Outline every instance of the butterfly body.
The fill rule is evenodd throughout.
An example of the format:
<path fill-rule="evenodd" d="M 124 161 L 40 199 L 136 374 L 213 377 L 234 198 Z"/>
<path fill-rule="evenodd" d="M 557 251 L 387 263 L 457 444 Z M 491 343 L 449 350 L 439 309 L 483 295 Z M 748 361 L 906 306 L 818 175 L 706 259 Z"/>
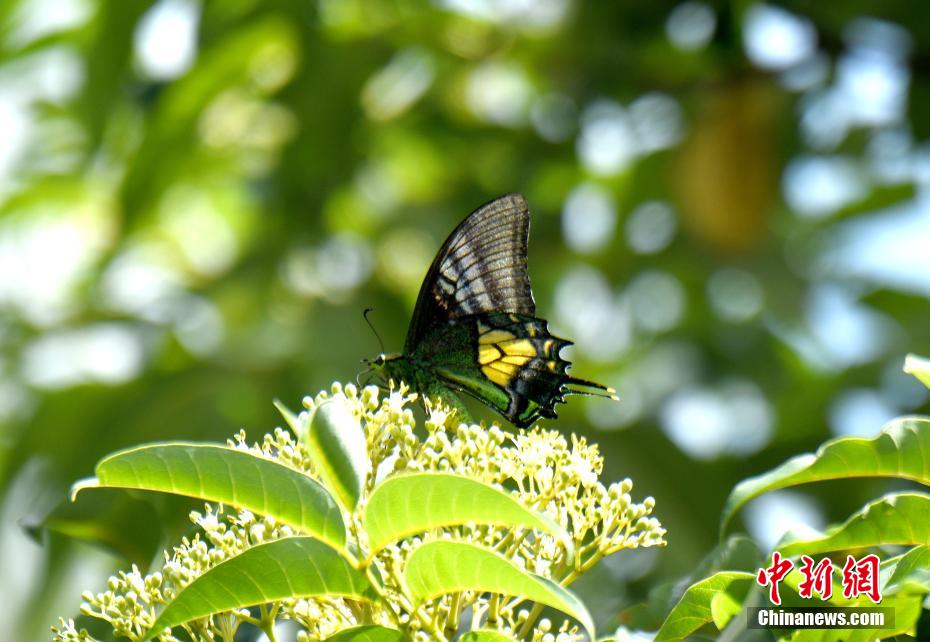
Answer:
<path fill-rule="evenodd" d="M 478 399 L 521 428 L 529 425 L 539 417 L 555 418 L 555 404 L 563 402 L 566 393 L 597 394 L 583 388 L 600 390 L 612 396 L 613 391 L 601 385 L 567 375 L 569 363 L 560 357 L 560 350 L 571 342 L 551 335 L 544 320 L 537 318 L 526 266 L 529 214 L 524 198 L 516 193 L 492 201 L 469 215 L 444 243 L 426 276 L 420 292 L 403 353 L 381 355 L 371 363 L 393 381 L 403 381 L 414 390 L 429 397 L 442 397 L 463 411 L 458 395 L 463 393 Z M 583 389 L 568 388 L 571 383 Z"/>

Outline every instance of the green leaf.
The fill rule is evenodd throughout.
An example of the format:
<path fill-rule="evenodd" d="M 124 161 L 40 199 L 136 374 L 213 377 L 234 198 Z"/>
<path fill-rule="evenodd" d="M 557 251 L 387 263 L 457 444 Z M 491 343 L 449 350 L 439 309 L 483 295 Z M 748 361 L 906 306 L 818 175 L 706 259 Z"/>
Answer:
<path fill-rule="evenodd" d="M 858 477 L 892 477 L 916 481 L 930 486 L 930 419 L 907 417 L 893 420 L 874 438 L 840 438 L 829 441 L 819 448 L 815 454 L 810 453 L 794 457 L 778 467 L 761 475 L 744 480 L 735 487 L 728 497 L 721 521 L 721 534 L 725 531 L 734 514 L 747 502 L 763 493 L 811 482 Z"/>
<path fill-rule="evenodd" d="M 834 215 L 838 218 L 847 218 L 864 213 L 878 211 L 898 204 L 915 196 L 915 185 L 906 183 L 895 184 L 878 186 L 873 189 L 867 190 L 862 194 L 862 198 L 857 198 L 851 203 L 839 209 Z"/>
<path fill-rule="evenodd" d="M 722 631 L 730 620 L 742 610 L 742 600 L 736 598 L 728 592 L 722 591 L 717 593 L 711 598 L 710 609 L 713 623 L 719 631 Z"/>
<path fill-rule="evenodd" d="M 888 578 L 883 590 L 883 595 L 890 595 L 908 592 L 925 594 L 930 592 L 930 546 L 917 546 L 906 553 L 898 560 L 892 573 Z"/>
<path fill-rule="evenodd" d="M 308 422 L 305 415 L 303 421 L 299 415 L 294 413 L 285 405 L 280 401 L 276 399 L 272 403 L 282 416 L 295 435 L 301 443 L 306 443 L 308 434 Z"/>
<path fill-rule="evenodd" d="M 873 642 L 877 640 L 892 640 L 901 635 L 912 635 L 921 611 L 921 598 L 910 596 L 887 600 L 883 600 L 880 606 L 893 608 L 894 612 L 894 627 L 878 629 L 801 629 L 795 630 L 777 639 L 790 641 L 795 642 Z M 855 605 L 870 607 L 875 605 L 869 602 Z"/>
<path fill-rule="evenodd" d="M 930 389 L 930 360 L 918 356 L 913 354 L 908 354 L 905 360 L 904 369 L 905 372 L 913 375 Z"/>
<path fill-rule="evenodd" d="M 930 511 L 930 496 L 914 493 L 901 493 L 889 495 L 868 504 L 860 511 L 851 516 L 846 522 L 820 538 L 789 541 L 781 544 L 778 549 L 785 557 L 804 554 L 811 555 L 832 551 L 890 545 L 907 545 L 930 544 L 930 522 L 926 519 Z"/>
<path fill-rule="evenodd" d="M 459 640 L 459 642 L 515 642 L 515 639 L 509 636 L 503 634 L 497 631 L 484 630 L 466 632 Z"/>
<path fill-rule="evenodd" d="M 391 477 L 379 484 L 371 494 L 364 511 L 363 522 L 372 552 L 376 552 L 391 542 L 431 529 L 468 523 L 485 524 L 506 527 L 522 527 L 536 529 L 550 534 L 565 543 L 570 552 L 570 538 L 564 530 L 550 518 L 526 507 L 509 494 L 478 481 L 463 476 L 440 473 L 413 473 Z"/>
<path fill-rule="evenodd" d="M 122 489 L 101 489 L 84 493 L 74 502 L 64 500 L 37 524 L 26 526 L 27 532 L 39 541 L 44 530 L 55 532 L 93 544 L 120 555 L 145 570 L 160 551 L 163 534 L 157 511 L 150 502 L 132 496 Z"/>
<path fill-rule="evenodd" d="M 371 467 L 367 452 L 366 437 L 359 420 L 351 411 L 342 396 L 337 396 L 317 406 L 310 420 L 307 444 L 312 459 L 317 466 L 324 483 L 333 491 L 338 501 L 347 511 L 352 512 L 359 500 Z"/>
<path fill-rule="evenodd" d="M 324 642 L 407 642 L 409 639 L 400 631 L 393 629 L 376 625 L 364 625 L 351 628 L 340 632 L 326 639 Z"/>
<path fill-rule="evenodd" d="M 713 601 L 720 593 L 735 594 L 731 587 L 753 581 L 754 577 L 751 573 L 737 572 L 719 572 L 690 586 L 668 616 L 656 635 L 656 641 L 669 641 L 682 640 L 715 619 Z M 732 605 L 729 601 L 725 602 L 719 601 L 716 607 L 717 614 L 721 619 L 732 610 Z M 731 596 L 730 600 L 737 604 L 742 601 Z M 726 619 L 733 616 L 731 612 Z"/>
<path fill-rule="evenodd" d="M 450 541 L 434 541 L 419 546 L 409 557 L 405 567 L 404 574 L 407 589 L 417 603 L 449 593 L 464 591 L 490 592 L 511 596 L 518 596 L 556 609 L 573 617 L 583 625 L 593 640 L 595 636 L 592 619 L 579 599 L 562 586 L 548 579 L 524 571 L 513 562 L 497 553 L 470 543 Z"/>
<path fill-rule="evenodd" d="M 681 579 L 661 583 L 651 589 L 646 600 L 621 612 L 621 620 L 629 629 L 654 630 L 659 628 L 673 607 L 681 598 L 689 586 L 720 571 L 742 571 L 754 573 L 762 563 L 762 555 L 754 541 L 743 534 L 732 535 L 724 542 L 718 544 L 697 566 Z"/>
<path fill-rule="evenodd" d="M 183 589 L 164 609 L 148 633 L 147 639 L 168 628 L 199 618 L 229 610 L 262 604 L 276 600 L 323 595 L 331 597 L 347 597 L 359 600 L 375 601 L 377 597 L 364 575 L 350 565 L 337 551 L 320 541 L 309 537 L 291 537 L 252 547 L 212 568 Z"/>
<path fill-rule="evenodd" d="M 307 475 L 282 464 L 251 453 L 224 446 L 177 442 L 153 444 L 120 451 L 101 460 L 96 467 L 96 479 L 79 483 L 73 488 L 73 495 L 87 487 L 116 487 L 158 491 L 194 497 L 213 502 L 232 505 L 275 518 L 303 533 L 310 534 L 338 548 L 344 548 L 346 534 L 341 512 L 332 497 L 322 485 Z"/>

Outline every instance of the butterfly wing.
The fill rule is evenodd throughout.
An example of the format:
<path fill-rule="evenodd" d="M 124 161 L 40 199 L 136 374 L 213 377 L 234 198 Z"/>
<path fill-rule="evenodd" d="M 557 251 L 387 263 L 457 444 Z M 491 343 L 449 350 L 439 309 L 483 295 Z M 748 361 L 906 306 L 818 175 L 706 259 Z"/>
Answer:
<path fill-rule="evenodd" d="M 452 233 L 441 248 L 429 270 L 420 291 L 404 349 L 422 379 L 421 392 L 428 392 L 431 385 L 469 394 L 502 414 L 515 425 L 524 428 L 540 417 L 556 417 L 555 407 L 568 394 L 614 394 L 610 388 L 567 375 L 569 363 L 560 357 L 560 349 L 571 342 L 550 335 L 546 322 L 535 317 L 535 306 L 527 271 L 527 252 L 529 213 L 524 197 L 511 193 L 474 210 Z"/>
<path fill-rule="evenodd" d="M 545 321 L 528 315 L 492 313 L 464 317 L 432 330 L 422 345 L 424 360 L 437 378 L 451 389 L 471 395 L 499 412 L 517 427 L 526 427 L 541 417 L 556 418 L 555 404 L 563 402 L 567 394 L 602 394 L 612 397 L 614 391 L 599 384 L 574 377 L 566 373 L 570 363 L 560 356 L 560 350 L 571 342 L 551 335 Z"/>
<path fill-rule="evenodd" d="M 405 344 L 405 353 L 412 353 L 430 330 L 440 324 L 469 315 L 498 312 L 535 315 L 535 306 L 527 270 L 527 247 L 529 228 L 529 213 L 525 199 L 520 194 L 508 194 L 483 205 L 469 215 L 449 236 L 433 261 L 421 288 Z"/>

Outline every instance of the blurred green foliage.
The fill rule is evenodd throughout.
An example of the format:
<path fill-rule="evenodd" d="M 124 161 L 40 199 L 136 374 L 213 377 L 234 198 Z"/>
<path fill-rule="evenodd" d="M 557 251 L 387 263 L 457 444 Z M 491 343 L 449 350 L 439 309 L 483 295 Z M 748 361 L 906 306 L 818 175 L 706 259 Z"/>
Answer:
<path fill-rule="evenodd" d="M 600 442 L 613 480 L 628 476 L 656 499 L 656 513 L 670 532 L 668 550 L 619 560 L 580 590 L 603 628 L 663 580 L 679 577 L 716 544 L 718 515 L 732 485 L 836 434 L 874 434 L 891 415 L 926 410 L 926 392 L 899 371 L 906 351 L 930 353 L 927 180 L 930 125 L 930 9 L 918 3 L 631 3 L 478 1 L 256 0 L 203 1 L 9 0 L 0 7 L 0 359 L 0 482 L 3 522 L 0 544 L 0 597 L 17 619 L 15 639 L 43 639 L 54 614 L 72 608 L 76 587 L 122 563 L 56 536 L 42 549 L 25 539 L 21 525 L 36 525 L 103 454 L 132 444 L 165 439 L 218 440 L 243 427 L 257 435 L 279 422 L 270 400 L 295 401 L 337 379 L 350 380 L 379 346 L 360 316 L 368 305 L 389 349 L 400 348 L 421 278 L 444 236 L 474 207 L 505 192 L 524 192 L 533 212 L 529 262 L 539 310 L 557 333 L 575 340 L 573 373 L 616 386 L 623 400 L 572 399 L 553 425 Z M 886 487 L 867 480 L 840 495 L 827 485 L 745 516 L 752 535 L 769 538 L 778 516 L 836 522 Z"/>

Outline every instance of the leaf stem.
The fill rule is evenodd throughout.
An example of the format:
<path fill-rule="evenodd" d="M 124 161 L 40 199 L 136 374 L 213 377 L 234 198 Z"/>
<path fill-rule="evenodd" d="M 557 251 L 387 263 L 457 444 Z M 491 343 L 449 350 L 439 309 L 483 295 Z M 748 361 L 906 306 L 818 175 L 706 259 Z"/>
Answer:
<path fill-rule="evenodd" d="M 281 605 L 277 603 L 270 609 L 265 606 L 260 607 L 261 616 L 259 628 L 264 632 L 270 642 L 277 642 L 275 631 L 275 621 Z"/>
<path fill-rule="evenodd" d="M 454 634 L 458 629 L 458 624 L 462 599 L 462 592 L 457 592 L 452 595 L 452 599 L 449 612 L 445 622 L 444 631 Z"/>
<path fill-rule="evenodd" d="M 536 620 L 543 610 L 543 606 L 537 603 L 532 608 L 526 620 L 521 627 L 517 635 L 518 639 L 523 639 L 527 636 L 534 625 Z"/>

